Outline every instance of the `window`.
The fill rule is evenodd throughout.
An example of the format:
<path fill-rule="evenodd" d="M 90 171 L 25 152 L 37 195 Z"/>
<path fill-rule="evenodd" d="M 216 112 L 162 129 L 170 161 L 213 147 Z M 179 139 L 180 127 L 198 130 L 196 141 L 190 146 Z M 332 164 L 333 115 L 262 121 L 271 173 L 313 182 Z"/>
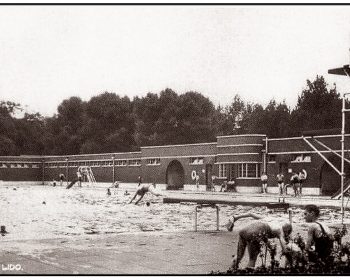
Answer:
<path fill-rule="evenodd" d="M 101 161 L 90 161 L 90 162 L 89 166 L 92 167 L 99 167 L 104 163 Z"/>
<path fill-rule="evenodd" d="M 113 161 L 109 160 L 107 161 L 103 161 L 102 164 L 103 167 L 108 167 L 113 166 Z"/>
<path fill-rule="evenodd" d="M 34 168 L 39 168 L 39 165 L 37 164 L 32 164 L 31 167 Z"/>
<path fill-rule="evenodd" d="M 276 162 L 276 155 L 268 155 L 268 162 Z"/>
<path fill-rule="evenodd" d="M 51 163 L 47 163 L 46 167 L 51 168 L 57 168 L 57 164 L 55 163 L 49 162 Z"/>
<path fill-rule="evenodd" d="M 202 157 L 191 157 L 190 160 L 190 164 L 195 165 L 199 165 L 204 163 L 204 158 Z"/>
<path fill-rule="evenodd" d="M 125 160 L 116 160 L 115 163 L 116 166 L 127 166 L 127 161 Z"/>
<path fill-rule="evenodd" d="M 0 163 L 0 168 L 7 168 L 7 165 L 4 163 Z"/>
<path fill-rule="evenodd" d="M 129 160 L 129 166 L 140 166 L 141 164 L 141 160 Z"/>
<path fill-rule="evenodd" d="M 309 154 L 300 154 L 296 155 L 293 155 L 292 162 L 311 162 L 311 155 Z"/>
<path fill-rule="evenodd" d="M 242 164 L 238 164 L 238 177 L 241 178 L 259 178 L 260 174 L 260 164 L 256 163 L 240 163 Z"/>
<path fill-rule="evenodd" d="M 224 164 L 219 164 L 219 177 L 227 177 L 227 172 L 226 165 Z"/>
<path fill-rule="evenodd" d="M 236 165 L 234 164 L 219 164 L 219 177 L 223 178 L 227 178 L 229 180 L 233 180 L 235 177 L 235 170 Z"/>
<path fill-rule="evenodd" d="M 160 165 L 160 158 L 150 158 L 152 159 L 147 159 L 147 165 Z"/>

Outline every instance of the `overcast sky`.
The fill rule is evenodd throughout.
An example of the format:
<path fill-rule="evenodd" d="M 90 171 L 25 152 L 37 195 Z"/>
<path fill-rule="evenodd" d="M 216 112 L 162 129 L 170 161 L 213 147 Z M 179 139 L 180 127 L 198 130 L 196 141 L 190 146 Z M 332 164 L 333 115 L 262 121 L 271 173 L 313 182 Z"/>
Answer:
<path fill-rule="evenodd" d="M 87 101 L 93 96 L 105 91 L 114 92 L 122 96 L 144 96 L 149 92 L 157 93 L 168 87 L 180 94 L 190 90 L 197 91 L 210 98 L 215 104 L 229 105 L 236 93 L 246 101 L 257 102 L 266 105 L 273 97 L 279 102 L 284 100 L 293 108 L 308 78 L 312 80 L 318 75 L 323 75 L 329 84 L 336 83 L 340 92 L 350 92 L 350 78 L 326 74 L 328 69 L 349 63 L 350 31 L 350 6 L 0 6 L 0 99 L 18 102 L 32 112 L 39 112 L 48 117 L 57 112 L 57 107 L 63 100 L 72 96 L 78 96 Z"/>

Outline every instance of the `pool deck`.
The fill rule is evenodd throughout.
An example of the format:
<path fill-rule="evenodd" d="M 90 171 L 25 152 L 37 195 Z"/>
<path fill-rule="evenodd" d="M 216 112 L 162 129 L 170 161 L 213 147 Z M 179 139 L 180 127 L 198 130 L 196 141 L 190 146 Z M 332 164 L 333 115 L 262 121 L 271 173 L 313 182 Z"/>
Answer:
<path fill-rule="evenodd" d="M 157 275 L 161 274 L 170 275 L 204 275 L 216 270 L 225 271 L 230 267 L 232 253 L 236 251 L 237 232 L 217 231 L 203 231 L 196 231 L 179 232 L 151 232 L 96 235 L 39 240 L 30 240 L 2 241 L 2 248 L 0 252 L 0 274 L 28 274 L 41 275 L 45 274 L 64 275 L 85 274 L 130 275 Z M 186 198 L 214 200 L 237 202 L 238 205 L 240 201 L 250 202 L 253 207 L 255 202 L 278 202 L 278 196 L 270 194 L 249 194 L 171 191 L 167 191 L 166 196 L 172 198 Z M 286 202 L 293 206 L 300 206 L 312 203 L 324 207 L 336 208 L 340 207 L 341 200 L 332 200 L 328 197 L 309 197 L 298 198 L 287 197 Z M 20 265 L 20 270 L 5 270 L 9 265 Z"/>

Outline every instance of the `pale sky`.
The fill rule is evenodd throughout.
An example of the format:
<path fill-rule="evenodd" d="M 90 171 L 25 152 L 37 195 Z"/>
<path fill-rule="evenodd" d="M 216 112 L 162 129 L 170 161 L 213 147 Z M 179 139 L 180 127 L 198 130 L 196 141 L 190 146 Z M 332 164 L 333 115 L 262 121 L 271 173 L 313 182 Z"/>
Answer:
<path fill-rule="evenodd" d="M 273 97 L 279 102 L 286 100 L 288 105 L 294 107 L 307 79 L 314 80 L 317 74 L 323 76 L 330 85 L 335 82 L 341 93 L 350 92 L 350 78 L 326 74 L 328 69 L 349 64 L 350 32 L 350 6 L 0 6 L 0 99 L 18 102 L 30 112 L 38 112 L 49 117 L 57 112 L 57 107 L 63 100 L 72 96 L 78 96 L 87 101 L 93 96 L 105 91 L 114 92 L 122 96 L 144 96 L 149 92 L 157 93 L 168 87 L 181 94 L 191 90 L 201 93 L 216 104 L 227 105 L 231 103 L 235 94 L 239 94 L 244 100 L 266 105 Z"/>

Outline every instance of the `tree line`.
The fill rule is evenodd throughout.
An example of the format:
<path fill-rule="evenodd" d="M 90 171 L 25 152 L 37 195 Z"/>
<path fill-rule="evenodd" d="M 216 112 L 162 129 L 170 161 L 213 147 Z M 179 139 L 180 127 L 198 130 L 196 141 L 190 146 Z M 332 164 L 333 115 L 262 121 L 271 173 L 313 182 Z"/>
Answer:
<path fill-rule="evenodd" d="M 233 97 L 231 104 L 224 106 L 215 106 L 210 99 L 195 91 L 190 91 L 180 95 L 170 89 L 166 89 L 157 94 L 149 93 L 143 97 L 134 97 L 132 101 L 128 96 L 121 97 L 115 93 L 105 92 L 93 97 L 87 102 L 76 96 L 63 100 L 57 109 L 57 113 L 51 117 L 43 117 L 38 113 L 30 114 L 25 112 L 22 118 L 15 117 L 17 111 L 22 110 L 21 105 L 10 101 L 0 101 L 0 155 L 55 155 L 138 151 L 141 146 L 178 144 L 208 142 L 215 142 L 218 135 L 246 134 L 253 133 L 265 134 L 271 138 L 299 136 L 302 131 L 308 130 L 340 128 L 342 101 L 335 84 L 330 88 L 323 76 L 317 76 L 314 81 L 307 80 L 305 87 L 299 95 L 296 106 L 292 109 L 284 102 L 279 103 L 272 99 L 267 106 L 245 101 L 238 94 Z M 348 109 L 350 105 L 347 101 Z"/>

